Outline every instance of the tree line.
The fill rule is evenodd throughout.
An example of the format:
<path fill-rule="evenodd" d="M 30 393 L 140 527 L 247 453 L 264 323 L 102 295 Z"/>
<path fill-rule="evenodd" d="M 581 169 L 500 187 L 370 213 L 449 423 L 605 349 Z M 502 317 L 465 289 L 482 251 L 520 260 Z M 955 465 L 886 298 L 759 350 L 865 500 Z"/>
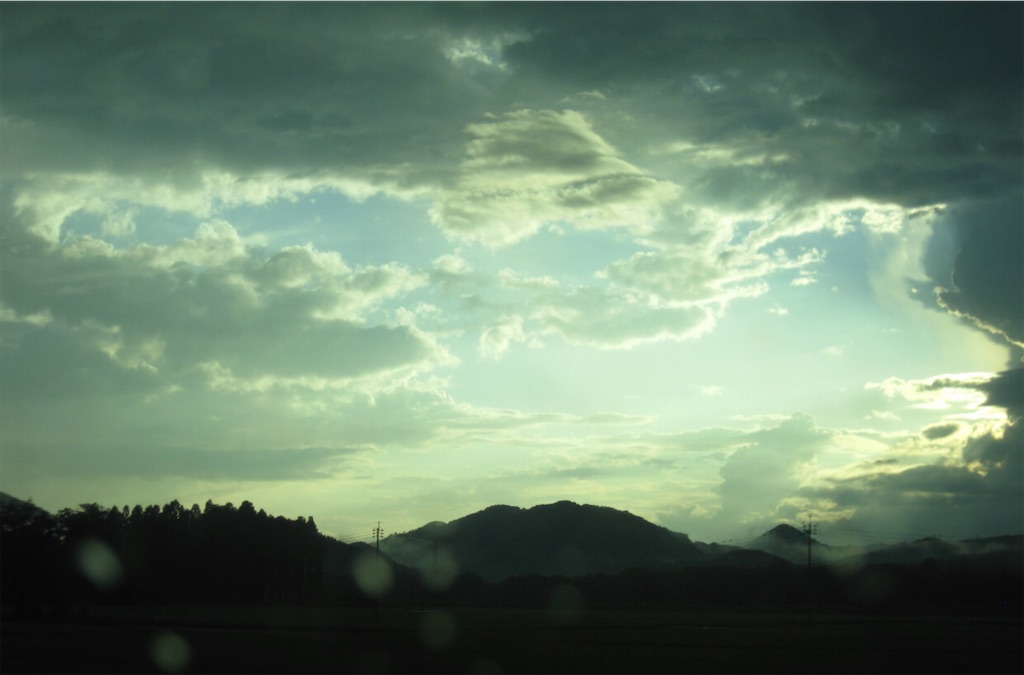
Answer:
<path fill-rule="evenodd" d="M 5 503 L 0 513 L 3 540 L 0 549 L 0 592 L 7 606 L 170 603 L 189 602 L 241 604 L 275 602 L 300 602 L 319 595 L 324 556 L 330 539 L 319 533 L 313 517 L 292 519 L 270 516 L 246 500 L 239 506 L 209 502 L 201 509 L 197 503 L 187 509 L 176 500 L 162 506 L 104 507 L 94 503 L 60 511 L 54 516 L 26 502 Z"/>

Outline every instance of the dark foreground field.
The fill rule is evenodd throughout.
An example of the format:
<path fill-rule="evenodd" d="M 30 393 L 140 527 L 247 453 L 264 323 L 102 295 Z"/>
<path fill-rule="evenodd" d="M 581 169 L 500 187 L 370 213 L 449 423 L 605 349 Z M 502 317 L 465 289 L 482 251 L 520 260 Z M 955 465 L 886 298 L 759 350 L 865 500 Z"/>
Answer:
<path fill-rule="evenodd" d="M 4 673 L 132 673 L 155 672 L 229 673 L 482 672 L 533 673 L 1019 673 L 1024 671 L 1022 623 L 1019 617 L 883 617 L 817 613 L 809 618 L 805 614 L 597 611 L 586 612 L 497 609 L 412 610 L 387 607 L 382 609 L 272 608 L 221 608 L 95 609 L 87 619 L 72 621 L 4 621 L 0 633 L 0 669 Z"/>

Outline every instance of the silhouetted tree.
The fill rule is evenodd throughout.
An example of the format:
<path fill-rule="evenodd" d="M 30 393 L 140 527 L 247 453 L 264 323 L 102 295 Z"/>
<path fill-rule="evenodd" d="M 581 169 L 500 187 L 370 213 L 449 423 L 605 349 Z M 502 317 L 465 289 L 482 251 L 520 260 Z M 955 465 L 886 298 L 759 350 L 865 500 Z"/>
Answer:
<path fill-rule="evenodd" d="M 62 607 L 68 594 L 70 573 L 63 548 L 63 534 L 58 520 L 29 502 L 12 501 L 4 503 L 0 511 L 0 535 L 2 542 L 0 549 L 0 597 L 6 606 L 12 606 L 18 615 L 35 615 L 42 611 L 44 606 Z"/>

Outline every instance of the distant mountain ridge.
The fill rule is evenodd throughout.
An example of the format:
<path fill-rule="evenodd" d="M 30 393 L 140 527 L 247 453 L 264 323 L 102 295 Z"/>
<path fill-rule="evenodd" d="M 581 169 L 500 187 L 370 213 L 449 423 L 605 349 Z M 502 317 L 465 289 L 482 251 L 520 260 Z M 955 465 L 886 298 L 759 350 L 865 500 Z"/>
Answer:
<path fill-rule="evenodd" d="M 5 492 L 0 491 L 0 511 L 4 511 L 11 512 L 16 511 L 26 518 L 35 518 L 52 519 L 53 515 L 32 503 L 31 500 L 26 501 L 15 497 Z"/>
<path fill-rule="evenodd" d="M 31 503 L 24 500 L 22 500 L 0 490 L 0 507 L 10 504 L 11 505 L 26 504 Z"/>
<path fill-rule="evenodd" d="M 694 542 L 685 534 L 674 532 L 622 510 L 562 501 L 530 508 L 496 505 L 447 523 L 435 521 L 406 533 L 392 535 L 381 541 L 381 551 L 397 563 L 427 572 L 441 568 L 452 574 L 470 572 L 490 581 L 531 574 L 573 576 L 604 573 L 612 574 L 633 568 L 676 569 L 695 566 L 766 567 L 791 564 L 806 565 L 808 558 L 808 534 L 790 524 L 780 524 L 742 545 Z M 1024 555 L 1024 536 L 1011 535 L 952 543 L 939 539 L 859 546 L 835 546 L 810 538 L 812 564 L 855 568 L 876 564 L 919 564 L 928 560 L 965 564 L 1014 568 Z"/>
<path fill-rule="evenodd" d="M 428 570 L 440 557 L 444 563 L 455 565 L 460 572 L 471 572 L 491 581 L 526 574 L 577 576 L 596 573 L 615 573 L 634 567 L 657 569 L 677 567 L 691 561 L 702 559 L 704 555 L 686 535 L 668 530 L 627 512 L 607 507 L 577 504 L 569 500 L 525 509 L 504 505 L 493 506 L 448 523 L 434 522 L 406 533 L 393 535 L 381 541 L 381 550 L 400 564 Z"/>
<path fill-rule="evenodd" d="M 928 560 L 992 565 L 1012 568 L 1021 557 L 1024 550 L 1024 536 L 1005 535 L 997 537 L 960 541 L 948 541 L 934 537 L 895 543 L 882 543 L 854 546 L 836 546 L 823 543 L 814 538 L 810 539 L 812 563 L 846 568 L 870 565 L 917 565 Z M 795 564 L 806 565 L 808 558 L 808 536 L 805 532 L 787 524 L 781 524 L 769 530 L 743 547 L 747 549 L 761 551 Z"/>
<path fill-rule="evenodd" d="M 762 534 L 761 536 L 747 543 L 743 548 L 763 552 L 794 564 L 805 564 L 807 559 L 808 545 L 808 535 L 803 531 L 788 524 L 780 524 Z M 819 557 L 819 562 L 823 561 L 829 554 L 830 547 L 811 537 L 812 554 Z"/>
<path fill-rule="evenodd" d="M 790 543 L 798 543 L 802 545 L 806 545 L 808 536 L 805 532 L 794 527 L 788 524 L 781 524 L 764 533 L 761 538 L 773 538 Z"/>

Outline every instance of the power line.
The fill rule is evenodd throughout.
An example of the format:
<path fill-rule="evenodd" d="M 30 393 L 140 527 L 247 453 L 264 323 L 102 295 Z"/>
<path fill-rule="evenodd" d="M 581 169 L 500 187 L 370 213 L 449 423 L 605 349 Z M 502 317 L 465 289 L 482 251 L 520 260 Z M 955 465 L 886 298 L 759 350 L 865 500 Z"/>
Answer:
<path fill-rule="evenodd" d="M 376 541 L 376 550 L 379 557 L 380 554 L 380 539 L 383 534 L 383 530 L 382 530 L 380 525 L 380 521 L 378 521 L 378 525 L 373 531 Z"/>
<path fill-rule="evenodd" d="M 365 541 L 367 537 L 362 533 L 356 532 L 354 533 L 349 533 L 334 535 L 332 538 L 344 543 L 349 544 L 359 541 L 360 542 Z"/>
<path fill-rule="evenodd" d="M 811 618 L 813 599 L 813 591 L 812 586 L 813 582 L 812 569 L 812 553 L 813 537 L 817 532 L 817 524 L 813 522 L 813 514 L 808 513 L 808 520 L 801 529 L 807 540 L 807 584 L 806 588 L 807 598 L 807 623 L 810 624 Z"/>

